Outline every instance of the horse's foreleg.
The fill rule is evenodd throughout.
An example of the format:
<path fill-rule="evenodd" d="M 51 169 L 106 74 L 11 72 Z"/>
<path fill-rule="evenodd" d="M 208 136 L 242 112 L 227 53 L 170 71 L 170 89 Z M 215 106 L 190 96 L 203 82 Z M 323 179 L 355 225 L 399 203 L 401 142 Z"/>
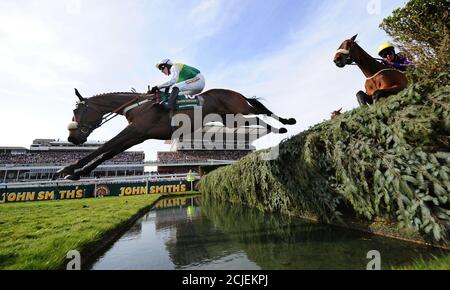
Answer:
<path fill-rule="evenodd" d="M 147 139 L 141 136 L 139 137 L 130 139 L 121 144 L 120 143 L 118 147 L 103 154 L 98 158 L 92 161 L 85 166 L 79 171 L 78 171 L 72 175 L 68 176 L 67 179 L 75 180 L 79 180 L 80 177 L 89 175 L 94 169 L 104 162 L 111 159 L 117 155 L 134 146 L 141 143 Z"/>
<path fill-rule="evenodd" d="M 367 95 L 365 92 L 361 91 L 360 91 L 356 94 L 359 105 L 362 106 L 369 104 L 373 104 L 373 100 L 372 100 L 371 96 Z"/>
<path fill-rule="evenodd" d="M 66 176 L 65 175 L 65 179 L 69 179 L 74 181 L 79 180 L 81 176 L 83 176 L 87 175 L 98 166 L 105 161 L 110 159 L 114 157 L 116 154 L 111 154 L 112 152 L 111 151 L 105 153 L 99 158 L 96 159 L 90 163 L 86 166 L 79 170 L 76 170 L 72 173 Z"/>
<path fill-rule="evenodd" d="M 134 130 L 132 127 L 127 127 L 115 137 L 106 143 L 98 149 L 91 153 L 74 164 L 68 166 L 57 172 L 60 174 L 73 175 L 87 164 L 102 154 L 109 151 L 118 146 L 124 142 L 128 139 L 132 137 Z"/>

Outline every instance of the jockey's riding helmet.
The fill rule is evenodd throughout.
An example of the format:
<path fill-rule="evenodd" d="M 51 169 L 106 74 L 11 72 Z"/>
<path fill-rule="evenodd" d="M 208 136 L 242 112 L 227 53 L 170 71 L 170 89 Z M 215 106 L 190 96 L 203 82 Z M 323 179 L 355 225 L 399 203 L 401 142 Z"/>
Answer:
<path fill-rule="evenodd" d="M 156 64 L 157 69 L 160 69 L 160 71 L 162 67 L 165 66 L 172 66 L 173 64 L 171 60 L 169 59 L 163 59 L 163 60 Z"/>
<path fill-rule="evenodd" d="M 385 57 L 386 52 L 395 52 L 395 50 L 394 45 L 393 45 L 390 43 L 384 43 L 379 47 L 378 52 L 379 56 L 384 57 Z"/>

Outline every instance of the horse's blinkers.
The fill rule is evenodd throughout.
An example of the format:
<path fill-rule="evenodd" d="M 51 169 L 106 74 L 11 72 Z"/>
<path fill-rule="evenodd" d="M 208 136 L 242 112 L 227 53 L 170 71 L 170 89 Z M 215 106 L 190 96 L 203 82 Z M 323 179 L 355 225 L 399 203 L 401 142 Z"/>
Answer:
<path fill-rule="evenodd" d="M 102 119 L 101 119 L 94 124 L 87 124 L 82 121 L 83 120 L 88 108 L 88 106 L 84 100 L 83 102 L 81 102 L 77 103 L 77 108 L 73 111 L 74 115 L 74 121 L 70 123 L 68 127 L 69 131 L 73 130 L 77 130 L 79 129 L 82 135 L 83 139 L 87 139 L 90 133 L 100 126 Z M 75 141 L 74 138 L 70 138 L 74 141 Z"/>
<path fill-rule="evenodd" d="M 336 54 L 340 53 L 340 56 L 333 61 L 335 62 L 337 66 L 342 68 L 343 67 L 346 65 L 351 65 L 355 62 L 354 61 L 351 55 L 351 51 L 353 47 L 355 42 L 352 40 L 350 40 L 350 47 L 347 49 L 341 48 L 337 50 Z M 340 61 L 341 58 L 343 58 L 343 62 Z"/>

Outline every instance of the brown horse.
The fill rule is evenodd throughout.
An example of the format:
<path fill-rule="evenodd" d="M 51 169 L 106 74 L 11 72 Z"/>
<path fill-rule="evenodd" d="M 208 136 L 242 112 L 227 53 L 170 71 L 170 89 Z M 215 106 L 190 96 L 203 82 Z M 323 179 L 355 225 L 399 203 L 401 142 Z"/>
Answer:
<path fill-rule="evenodd" d="M 77 145 L 85 143 L 89 135 L 107 121 L 112 114 L 124 115 L 130 123 L 124 130 L 97 150 L 73 164 L 59 171 L 66 179 L 79 180 L 81 176 L 87 175 L 99 165 L 126 150 L 149 139 L 164 140 L 172 139 L 173 130 L 168 110 L 157 102 L 157 95 L 153 94 L 125 93 L 114 93 L 98 95 L 87 99 L 82 97 L 76 89 L 76 94 L 80 100 L 77 104 L 72 122 L 68 128 L 70 133 L 68 141 Z M 267 115 L 286 125 L 295 125 L 297 120 L 280 118 L 274 114 L 256 99 L 249 99 L 234 91 L 219 89 L 214 89 L 199 95 L 199 99 L 202 104 L 202 118 L 211 114 L 219 116 L 234 115 L 244 116 L 251 115 Z M 256 116 L 244 118 L 250 123 L 265 126 L 269 132 L 283 134 L 287 132 L 286 128 L 277 129 L 267 124 Z M 191 133 L 203 126 L 203 119 L 199 122 L 194 119 L 194 109 L 181 112 L 191 119 Z"/>
<path fill-rule="evenodd" d="M 379 62 L 367 53 L 355 42 L 357 34 L 350 39 L 343 42 L 335 54 L 334 61 L 338 67 L 342 68 L 346 65 L 356 63 L 362 71 L 366 77 L 365 87 L 366 91 L 365 93 L 361 91 L 357 93 L 358 102 L 362 105 L 374 103 L 381 98 L 396 94 L 406 88 L 408 83 L 405 75 L 403 72 L 387 66 Z"/>

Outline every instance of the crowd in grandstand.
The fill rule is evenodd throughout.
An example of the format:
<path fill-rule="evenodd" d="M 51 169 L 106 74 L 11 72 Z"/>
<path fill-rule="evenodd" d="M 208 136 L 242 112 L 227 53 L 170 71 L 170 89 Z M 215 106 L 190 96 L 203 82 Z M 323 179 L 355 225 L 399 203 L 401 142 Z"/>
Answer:
<path fill-rule="evenodd" d="M 43 164 L 62 165 L 66 164 L 73 163 L 86 156 L 92 152 L 69 151 L 65 152 L 53 151 L 45 151 L 43 152 L 29 152 L 25 154 L 0 154 L 0 164 L 29 165 Z M 113 163 L 139 163 L 144 162 L 145 157 L 144 152 L 125 152 L 104 163 L 110 164 Z"/>
<path fill-rule="evenodd" d="M 251 152 L 243 150 L 241 151 L 238 150 L 234 151 L 228 151 L 222 150 L 224 151 L 188 151 L 166 152 L 158 152 L 158 161 L 162 162 L 185 161 L 195 161 L 218 160 L 238 160 L 244 157 Z"/>

